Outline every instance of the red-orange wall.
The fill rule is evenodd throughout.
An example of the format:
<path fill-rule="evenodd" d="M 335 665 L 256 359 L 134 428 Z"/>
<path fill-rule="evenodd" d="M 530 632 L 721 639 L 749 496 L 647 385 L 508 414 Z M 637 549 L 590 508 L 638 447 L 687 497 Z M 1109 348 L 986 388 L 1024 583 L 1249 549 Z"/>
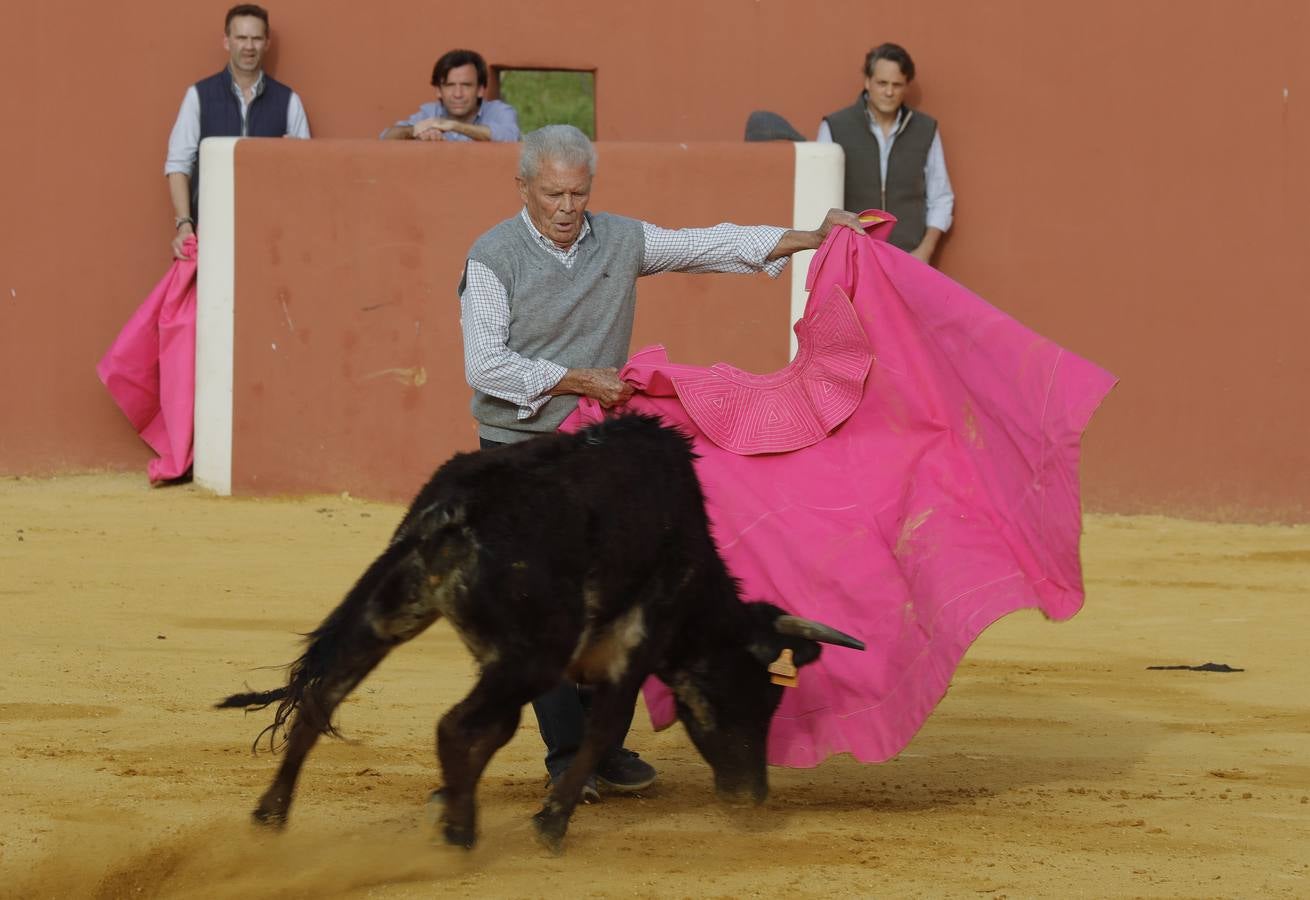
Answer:
<path fill-rule="evenodd" d="M 316 137 L 369 137 L 425 100 L 431 62 L 452 44 L 475 46 L 498 65 L 596 68 L 599 136 L 614 141 L 736 140 L 749 110 L 770 107 L 809 133 L 823 114 L 854 99 L 863 51 L 883 39 L 899 40 L 913 51 L 920 70 L 912 100 L 939 117 L 957 197 L 957 224 L 939 260 L 946 271 L 1038 330 L 1115 371 L 1124 381 L 1092 424 L 1083 471 L 1090 508 L 1164 511 L 1218 518 L 1310 518 L 1309 422 L 1303 412 L 1310 358 L 1301 345 L 1310 325 L 1310 230 L 1303 217 L 1310 204 L 1310 5 L 1301 0 L 1218 0 L 1208 3 L 1120 0 L 1083 4 L 949 0 L 932 4 L 873 4 L 863 0 L 667 0 L 658 4 L 580 0 L 462 5 L 386 0 L 367 5 L 285 0 L 271 5 L 277 49 L 270 67 L 303 94 Z M 0 113 L 7 125 L 0 163 L 0 472 L 48 472 L 96 466 L 141 468 L 147 455 L 94 379 L 93 363 L 165 267 L 171 215 L 161 171 L 166 139 L 185 85 L 220 68 L 222 1 L 10 4 L 0 71 Z"/>
<path fill-rule="evenodd" d="M 517 212 L 517 148 L 412 143 L 249 141 L 238 143 L 235 156 L 236 260 L 234 334 L 232 489 L 236 493 L 349 491 L 357 495 L 407 501 L 450 453 L 478 446 L 464 373 L 457 290 L 468 247 L 490 225 Z M 601 142 L 594 205 L 678 227 L 715 222 L 790 222 L 795 152 L 791 145 L 695 144 L 684 150 L 661 144 Z M 788 362 L 790 277 L 667 274 L 641 279 L 634 347 L 663 342 L 675 361 L 708 364 L 726 357 L 748 371 L 772 372 Z"/>

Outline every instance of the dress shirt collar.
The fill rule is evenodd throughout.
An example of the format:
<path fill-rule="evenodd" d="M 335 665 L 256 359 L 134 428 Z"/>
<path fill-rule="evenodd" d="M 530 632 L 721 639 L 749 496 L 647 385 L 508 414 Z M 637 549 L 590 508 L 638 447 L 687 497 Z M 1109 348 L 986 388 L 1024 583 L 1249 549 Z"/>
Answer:
<path fill-rule="evenodd" d="M 449 114 L 442 101 L 435 101 L 435 107 L 434 116 L 440 118 L 450 118 Z M 467 124 L 480 124 L 482 119 L 482 115 L 486 102 L 485 100 L 481 100 L 473 118 Z"/>
<path fill-rule="evenodd" d="M 590 219 L 585 214 L 578 238 L 566 249 L 559 248 L 555 243 L 540 232 L 532 223 L 525 206 L 521 211 L 520 217 L 540 245 L 554 255 L 561 258 L 568 258 L 574 255 L 578 247 L 590 234 Z"/>
<path fill-rule="evenodd" d="M 903 103 L 898 110 L 895 124 L 889 136 L 896 137 L 907 124 L 913 112 Z M 862 97 L 866 118 L 870 130 L 881 133 L 881 128 L 869 106 L 868 92 L 864 91 Z"/>
<path fill-rule="evenodd" d="M 261 68 L 252 88 L 251 98 L 259 97 L 264 88 L 264 74 Z M 231 68 L 229 63 L 230 84 L 234 93 L 244 104 L 244 93 L 235 76 L 231 72 Z"/>

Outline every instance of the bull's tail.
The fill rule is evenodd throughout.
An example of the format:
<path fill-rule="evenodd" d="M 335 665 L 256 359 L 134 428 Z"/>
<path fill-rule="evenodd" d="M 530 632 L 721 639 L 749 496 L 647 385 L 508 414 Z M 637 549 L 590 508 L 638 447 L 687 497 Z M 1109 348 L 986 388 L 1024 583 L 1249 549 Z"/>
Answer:
<path fill-rule="evenodd" d="M 288 696 L 290 689 L 284 687 L 264 692 L 250 692 L 231 695 L 225 699 L 216 704 L 214 708 L 241 708 L 247 711 L 254 711 L 264 709 L 275 701 L 281 700 Z"/>
<path fill-rule="evenodd" d="M 270 691 L 235 694 L 216 704 L 220 708 L 261 709 L 277 702 L 274 719 L 255 739 L 256 748 L 267 735 L 270 749 L 276 751 L 285 746 L 289 726 L 307 726 L 313 733 L 339 735 L 332 719 L 335 709 L 394 647 L 418 635 L 440 617 L 432 574 L 421 552 L 427 550 L 419 536 L 413 534 L 391 545 L 366 571 L 337 608 L 306 639 L 306 651 L 290 666 L 287 685 Z"/>

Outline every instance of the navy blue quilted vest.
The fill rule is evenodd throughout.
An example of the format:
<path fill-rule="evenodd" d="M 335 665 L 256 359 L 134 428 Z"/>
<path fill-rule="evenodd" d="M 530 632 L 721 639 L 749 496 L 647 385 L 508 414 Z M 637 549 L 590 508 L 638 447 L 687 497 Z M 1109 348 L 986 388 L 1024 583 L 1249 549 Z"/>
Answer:
<path fill-rule="evenodd" d="M 264 73 L 260 91 L 249 104 L 246 117 L 243 121 L 240 103 L 233 90 L 233 80 L 229 69 L 225 67 L 222 71 L 195 84 L 200 104 L 200 140 L 210 137 L 281 137 L 286 134 L 289 102 L 292 92 L 290 88 Z M 192 216 L 199 222 L 199 160 L 191 177 L 192 201 Z"/>

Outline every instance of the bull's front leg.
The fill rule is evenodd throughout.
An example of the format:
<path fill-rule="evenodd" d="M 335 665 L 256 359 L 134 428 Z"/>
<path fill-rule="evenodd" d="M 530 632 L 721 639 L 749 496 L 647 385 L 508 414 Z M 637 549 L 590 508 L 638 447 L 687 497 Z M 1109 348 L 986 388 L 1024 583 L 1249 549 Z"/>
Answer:
<path fill-rule="evenodd" d="M 540 811 L 532 817 L 539 842 L 555 855 L 561 853 L 570 818 L 580 798 L 585 781 L 595 770 L 604 754 L 617 742 L 630 710 L 636 701 L 641 679 L 628 678 L 617 684 L 604 684 L 596 686 L 588 712 L 583 740 L 568 770 L 555 782 Z"/>

